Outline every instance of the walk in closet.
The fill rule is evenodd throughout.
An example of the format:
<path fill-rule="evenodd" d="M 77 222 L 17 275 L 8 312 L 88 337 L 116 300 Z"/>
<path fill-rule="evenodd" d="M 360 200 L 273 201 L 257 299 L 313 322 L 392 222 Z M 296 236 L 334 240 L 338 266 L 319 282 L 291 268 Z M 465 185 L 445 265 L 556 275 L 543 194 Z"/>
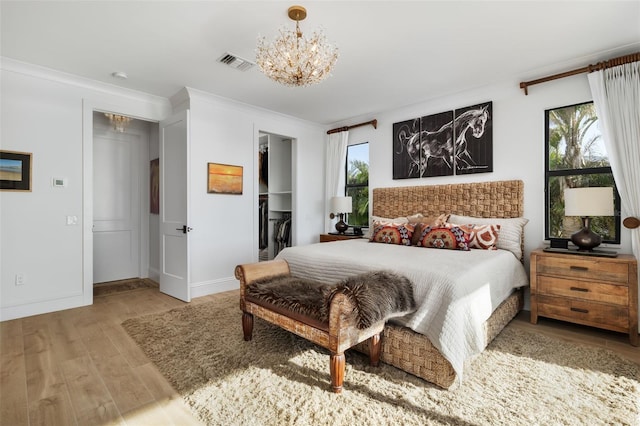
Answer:
<path fill-rule="evenodd" d="M 259 212 L 259 261 L 272 260 L 282 249 L 291 245 L 292 215 L 292 142 L 291 138 L 265 133 L 260 133 L 258 158 L 259 194 L 258 206 Z"/>

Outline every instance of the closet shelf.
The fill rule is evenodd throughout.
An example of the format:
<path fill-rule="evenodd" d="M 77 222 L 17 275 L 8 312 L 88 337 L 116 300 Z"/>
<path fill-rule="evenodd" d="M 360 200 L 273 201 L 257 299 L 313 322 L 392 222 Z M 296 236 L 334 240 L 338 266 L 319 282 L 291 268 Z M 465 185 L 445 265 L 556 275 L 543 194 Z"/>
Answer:
<path fill-rule="evenodd" d="M 270 195 L 288 195 L 292 194 L 292 191 L 290 190 L 288 191 L 279 191 L 269 192 Z"/>

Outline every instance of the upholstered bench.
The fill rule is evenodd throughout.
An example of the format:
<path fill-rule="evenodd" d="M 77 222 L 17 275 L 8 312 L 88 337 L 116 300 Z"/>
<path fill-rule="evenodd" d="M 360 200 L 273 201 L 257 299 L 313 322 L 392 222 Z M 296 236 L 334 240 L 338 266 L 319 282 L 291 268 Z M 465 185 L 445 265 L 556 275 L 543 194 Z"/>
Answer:
<path fill-rule="evenodd" d="M 324 284 L 291 276 L 288 263 L 284 259 L 250 264 L 238 265 L 235 270 L 235 276 L 240 282 L 240 307 L 243 313 L 242 324 L 245 342 L 252 339 L 254 315 L 308 340 L 330 351 L 330 365 L 331 387 L 333 392 L 340 393 L 343 387 L 345 367 L 345 350 L 369 339 L 370 364 L 377 367 L 380 357 L 380 335 L 388 317 L 402 315 L 415 309 L 412 285 L 408 279 L 383 271 L 378 271 L 349 278 L 333 285 Z"/>

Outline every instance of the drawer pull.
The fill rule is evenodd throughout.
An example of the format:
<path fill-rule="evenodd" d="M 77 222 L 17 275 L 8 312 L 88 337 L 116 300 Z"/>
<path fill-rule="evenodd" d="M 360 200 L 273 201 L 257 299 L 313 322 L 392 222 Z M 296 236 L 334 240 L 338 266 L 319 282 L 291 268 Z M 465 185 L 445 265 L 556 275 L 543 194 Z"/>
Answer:
<path fill-rule="evenodd" d="M 571 271 L 572 270 L 581 271 L 588 271 L 588 267 L 576 266 L 575 267 L 574 265 L 570 266 Z"/>
<path fill-rule="evenodd" d="M 584 292 L 588 292 L 589 290 L 585 288 L 574 287 L 570 287 L 570 290 L 573 291 Z"/>
<path fill-rule="evenodd" d="M 586 314 L 590 312 L 589 311 L 585 309 L 583 309 L 571 307 L 570 310 L 575 312 L 584 313 Z"/>

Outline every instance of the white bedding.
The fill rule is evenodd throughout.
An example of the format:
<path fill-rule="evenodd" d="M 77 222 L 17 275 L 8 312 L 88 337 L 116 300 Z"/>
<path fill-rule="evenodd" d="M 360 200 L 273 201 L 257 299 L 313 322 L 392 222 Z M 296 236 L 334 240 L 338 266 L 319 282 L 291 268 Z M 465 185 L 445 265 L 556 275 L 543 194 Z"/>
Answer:
<path fill-rule="evenodd" d="M 330 283 L 336 282 L 346 277 L 373 270 L 390 270 L 404 275 L 414 282 L 414 294 L 418 309 L 415 313 L 392 320 L 426 336 L 450 363 L 461 381 L 465 360 L 485 349 L 485 339 L 482 325 L 502 301 L 512 293 L 513 289 L 528 285 L 528 278 L 522 264 L 507 250 L 479 250 L 461 251 L 372 243 L 365 239 L 353 239 L 326 243 L 322 243 L 286 248 L 276 258 L 288 260 L 292 275 Z"/>

